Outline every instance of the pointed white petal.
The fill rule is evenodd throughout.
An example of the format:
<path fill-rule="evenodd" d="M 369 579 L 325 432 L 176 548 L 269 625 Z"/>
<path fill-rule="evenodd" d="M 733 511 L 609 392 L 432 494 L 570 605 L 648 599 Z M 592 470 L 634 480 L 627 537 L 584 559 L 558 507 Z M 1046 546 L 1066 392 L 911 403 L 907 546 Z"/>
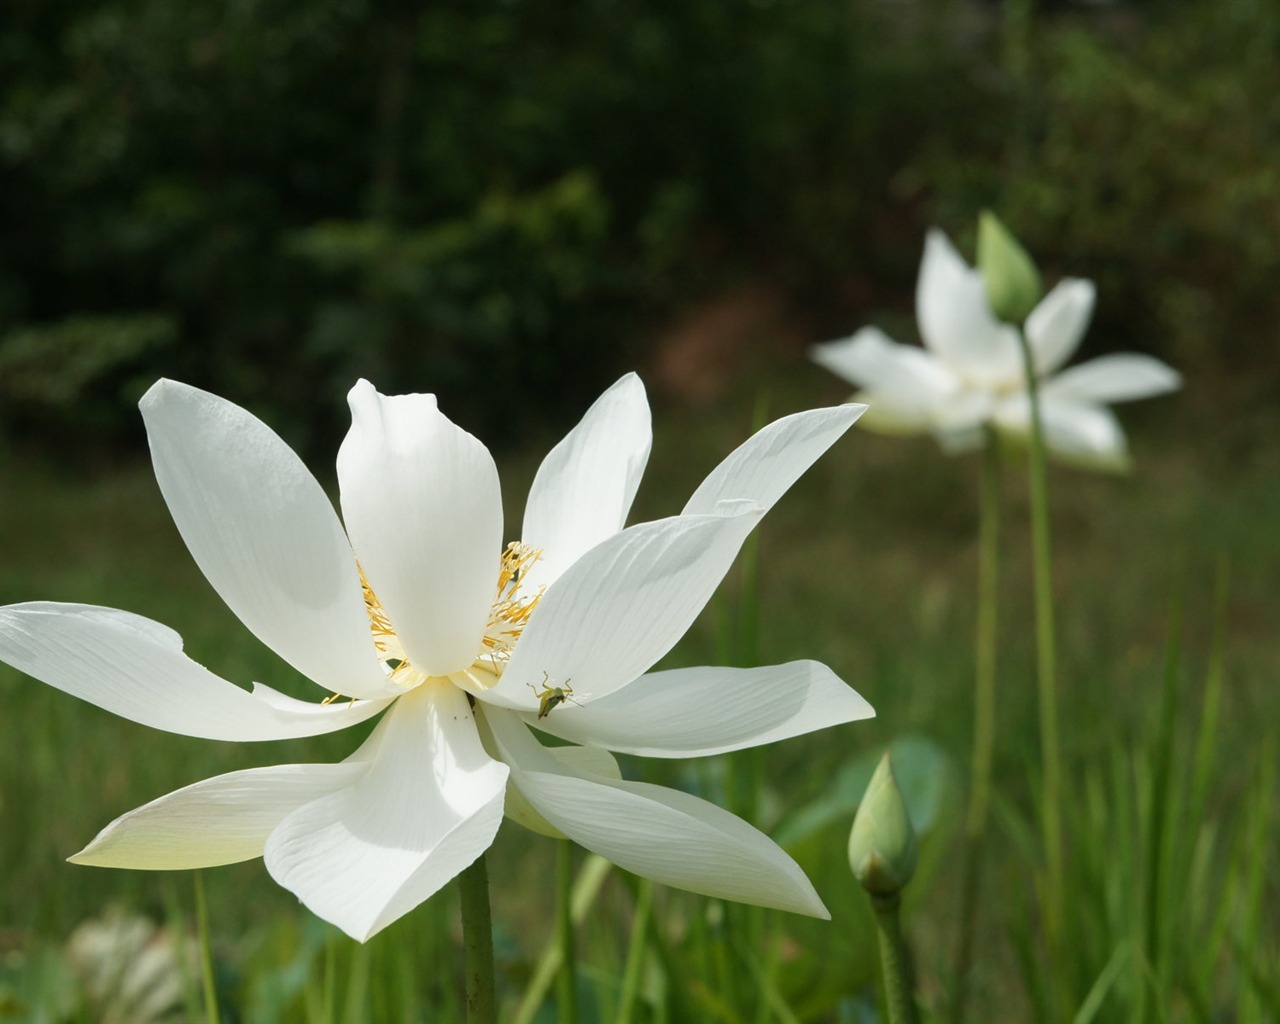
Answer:
<path fill-rule="evenodd" d="M 1060 368 L 1076 350 L 1092 316 L 1096 295 L 1095 285 L 1090 280 L 1069 278 L 1063 280 L 1039 302 L 1026 321 L 1025 332 L 1036 373 L 1042 376 L 1051 374 Z"/>
<path fill-rule="evenodd" d="M 999 321 L 990 308 L 981 274 L 967 265 L 942 232 L 933 229 L 928 234 L 916 292 L 917 319 L 923 340 L 948 366 L 967 380 L 989 386 L 1015 383 L 1023 373 L 1020 343 L 1016 329 Z"/>
<path fill-rule="evenodd" d="M 264 854 L 266 866 L 278 883 L 294 892 L 313 912 L 362 942 L 418 905 L 472 863 L 490 845 L 502 818 L 507 766 L 490 759 L 481 746 L 467 697 L 449 683 L 429 683 L 407 693 L 384 719 L 352 761 L 367 763 L 367 771 L 348 787 L 304 805 L 288 815 L 268 838 Z"/>
<path fill-rule="evenodd" d="M 531 617 L 504 671 L 493 689 L 473 692 L 483 700 L 528 710 L 538 706 L 533 690 L 549 677 L 551 686 L 570 686 L 584 697 L 601 697 L 630 683 L 670 650 L 683 635 L 717 587 L 763 510 L 749 502 L 724 502 L 719 515 L 688 515 L 635 525 L 596 546 L 575 563 L 547 590 Z"/>
<path fill-rule="evenodd" d="M 1164 362 L 1149 356 L 1130 353 L 1119 353 L 1103 356 L 1068 369 L 1045 383 L 1041 391 L 1047 400 L 1083 403 L 1103 404 L 1143 399 L 1176 390 L 1181 384 L 1181 376 Z"/>
<path fill-rule="evenodd" d="M 1122 470 L 1128 467 L 1127 443 L 1123 431 L 1114 415 L 1106 407 L 1056 400 L 1042 395 L 1041 412 L 1045 443 L 1048 450 L 1062 459 L 1084 466 L 1101 469 Z M 997 413 L 997 424 L 999 428 L 1016 436 L 1026 437 L 1030 429 L 1030 406 L 1025 396 L 1013 396 L 1001 403 Z"/>
<path fill-rule="evenodd" d="M 177 527 L 198 566 L 229 607 L 262 642 L 311 679 L 330 690 L 370 698 L 390 691 L 373 647 L 354 557 L 338 518 L 318 482 L 283 440 L 256 417 L 215 395 L 163 379 L 147 392 L 140 404 L 147 430 L 157 480 Z"/>
<path fill-rule="evenodd" d="M 182 735 L 236 741 L 276 739 L 326 733 L 366 720 L 386 706 L 392 698 L 322 705 L 293 700 L 278 694 L 268 700 L 223 680 L 183 655 L 179 635 L 159 624 L 118 610 L 82 605 L 44 602 L 0 608 L 0 660 L 50 685 L 135 722 Z"/>
<path fill-rule="evenodd" d="M 184 787 L 123 815 L 105 827 L 91 843 L 68 860 L 82 865 L 153 870 L 181 870 L 240 862 L 261 856 L 267 837 L 286 815 L 304 804 L 350 784 L 368 769 L 364 763 L 278 765 L 229 773 Z"/>
<path fill-rule="evenodd" d="M 643 385 L 633 372 L 620 379 L 593 404 L 581 421 L 544 459 L 530 489 L 520 541 L 542 550 L 542 558 L 529 569 L 526 586 L 535 587 L 553 582 L 569 565 L 597 543 L 621 530 L 643 473 L 651 447 L 650 415 Z"/>
<path fill-rule="evenodd" d="M 342 509 L 350 537 L 362 567 L 416 669 L 431 675 L 444 675 L 469 665 L 479 649 L 497 583 L 502 535 L 502 510 L 496 466 L 484 445 L 439 413 L 434 395 L 382 396 L 363 379 L 348 394 L 353 423 L 337 457 Z"/>
<path fill-rule="evenodd" d="M 706 756 L 763 744 L 875 715 L 870 705 L 823 664 L 811 661 L 795 661 L 788 664 L 750 669 L 711 667 L 688 668 L 647 674 L 617 693 L 578 706 L 566 705 L 541 720 L 528 719 L 528 723 L 572 742 L 595 745 L 628 754 L 663 757 Z"/>
<path fill-rule="evenodd" d="M 830 917 L 815 890 L 798 865 L 770 839 L 744 821 L 714 805 L 678 791 L 648 784 L 611 780 L 574 771 L 549 756 L 515 714 L 487 708 L 483 712 L 501 754 L 511 767 L 511 782 L 538 813 L 572 840 L 623 868 L 659 882 L 702 894 L 824 918 Z"/>
<path fill-rule="evenodd" d="M 721 501 L 747 500 L 767 511 L 790 487 L 866 410 L 866 405 L 846 405 L 806 411 L 783 417 L 758 431 L 721 462 L 707 477 L 690 498 L 682 512 L 684 516 L 713 514 Z"/>

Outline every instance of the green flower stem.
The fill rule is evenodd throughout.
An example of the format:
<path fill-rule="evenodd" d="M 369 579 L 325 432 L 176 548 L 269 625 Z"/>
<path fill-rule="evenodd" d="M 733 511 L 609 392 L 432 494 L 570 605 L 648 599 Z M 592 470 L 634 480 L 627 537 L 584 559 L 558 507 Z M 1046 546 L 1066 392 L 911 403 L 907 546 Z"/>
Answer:
<path fill-rule="evenodd" d="M 204 884 L 203 873 L 198 870 L 194 874 L 195 896 L 203 995 L 206 1020 L 207 1024 L 220 1024 L 220 1017 L 211 947 L 210 926 Z"/>
<path fill-rule="evenodd" d="M 872 905 L 875 913 L 881 958 L 889 1024 L 919 1024 L 912 995 L 912 984 L 909 952 L 901 929 L 899 917 L 900 895 L 896 894 L 889 896 L 872 896 Z"/>
<path fill-rule="evenodd" d="M 557 1018 L 560 1024 L 577 1024 L 578 1019 L 576 997 L 576 961 L 571 903 L 573 884 L 573 845 L 568 839 L 558 842 L 557 859 L 557 929 L 562 958 L 557 978 Z"/>
<path fill-rule="evenodd" d="M 467 1024 L 496 1024 L 497 1018 L 492 928 L 487 869 L 484 853 L 459 875 L 466 978 Z"/>
<path fill-rule="evenodd" d="M 966 820 L 966 857 L 962 881 L 959 942 L 957 952 L 953 1017 L 956 1024 L 963 1024 L 967 992 L 967 978 L 971 963 L 981 882 L 986 825 L 988 818 L 994 757 L 997 660 L 1000 512 L 1000 454 L 996 434 L 988 427 L 981 470 L 979 526 L 979 571 L 975 653 L 974 735 L 971 770 L 971 789 Z"/>
<path fill-rule="evenodd" d="M 1029 472 L 1037 650 L 1037 668 L 1043 785 L 1041 813 L 1047 872 L 1045 917 L 1050 963 L 1058 962 L 1061 917 L 1065 903 L 1061 829 L 1061 758 L 1058 723 L 1055 624 L 1052 585 L 1050 531 L 1047 486 L 1046 456 L 1035 371 L 1029 346 L 1024 335 L 1020 332 L 1027 391 L 1031 408 L 1031 436 Z"/>

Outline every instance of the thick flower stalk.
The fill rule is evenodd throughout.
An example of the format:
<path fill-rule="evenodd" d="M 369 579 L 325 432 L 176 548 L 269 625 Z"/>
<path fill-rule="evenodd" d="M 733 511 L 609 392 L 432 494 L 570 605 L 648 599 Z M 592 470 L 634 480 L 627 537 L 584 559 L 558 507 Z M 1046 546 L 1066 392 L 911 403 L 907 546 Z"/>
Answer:
<path fill-rule="evenodd" d="M 609 750 L 682 758 L 742 748 L 872 715 L 868 704 L 822 665 L 807 661 L 753 670 L 703 668 L 647 673 L 692 624 L 760 517 L 863 411 L 852 404 L 788 416 L 757 433 L 713 471 L 677 517 L 622 528 L 651 448 L 649 412 L 640 380 L 629 374 L 610 389 L 544 461 L 531 488 L 519 541 L 505 544 L 497 468 L 485 446 L 440 414 L 433 395 L 382 396 L 363 380 L 349 394 L 353 424 L 337 456 L 342 520 L 298 456 L 260 420 L 218 397 L 169 380 L 157 383 L 141 401 L 157 479 L 190 553 L 221 597 L 258 639 L 330 694 L 307 703 L 258 683 L 248 692 L 188 659 L 179 636 L 161 624 L 116 609 L 46 602 L 0 607 L 0 659 L 55 687 L 137 722 L 183 735 L 234 741 L 277 739 L 326 733 L 382 715 L 369 738 L 342 763 L 278 765 L 228 773 L 178 790 L 117 818 L 71 860 L 92 865 L 156 869 L 200 868 L 262 857 L 270 874 L 318 915 L 363 941 L 435 893 L 488 849 L 505 813 L 544 831 L 559 833 L 639 874 L 692 891 L 820 916 L 826 909 L 799 867 L 762 833 L 712 804 L 666 788 L 622 781 Z M 569 739 L 575 746 L 545 747 L 531 727 Z"/>
<path fill-rule="evenodd" d="M 1018 327 L 1002 322 L 992 310 L 983 274 L 966 263 L 942 232 L 933 229 L 927 237 L 916 293 L 917 320 L 924 347 L 895 343 L 876 327 L 864 327 L 850 338 L 813 347 L 812 359 L 861 389 L 856 397 L 871 404 L 864 425 L 889 433 L 932 433 L 947 451 L 966 451 L 982 446 L 984 425 L 1025 442 L 1030 432 L 1031 410 Z M 1178 388 L 1181 377 L 1160 360 L 1141 354 L 1126 353 L 1106 355 L 1071 368 L 1062 369 L 1078 347 L 1092 315 L 1096 290 L 1089 280 L 1067 278 L 1060 282 L 1031 311 L 1022 327 L 1036 379 L 1045 444 L 1052 453 L 1065 460 L 1106 469 L 1124 469 L 1128 462 L 1126 436 L 1108 405 L 1155 396 Z"/>

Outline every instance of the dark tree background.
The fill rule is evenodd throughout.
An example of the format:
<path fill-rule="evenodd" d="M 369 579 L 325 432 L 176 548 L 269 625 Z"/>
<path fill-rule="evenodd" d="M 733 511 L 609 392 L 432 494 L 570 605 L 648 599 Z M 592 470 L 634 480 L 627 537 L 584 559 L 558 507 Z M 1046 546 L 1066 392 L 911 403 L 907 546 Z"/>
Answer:
<path fill-rule="evenodd" d="M 937 222 L 966 245 L 978 209 L 993 206 L 1054 275 L 1095 276 L 1103 289 L 1095 345 L 1156 350 L 1234 400 L 1275 389 L 1274 360 L 1254 357 L 1259 374 L 1236 373 L 1246 353 L 1271 350 L 1280 311 L 1274 277 L 1280 226 L 1280 18 L 1267 2 L 1135 4 L 1028 3 L 657 0 L 409 4 L 368 0 L 9 0 L 0 28 L 0 429 L 14 442 L 107 449 L 137 430 L 133 402 L 157 375 L 180 377 L 263 411 L 295 440 L 330 443 L 341 427 L 344 391 L 362 374 L 387 391 L 436 390 L 459 421 L 495 440 L 580 406 L 623 367 L 645 362 L 647 341 L 691 303 L 764 281 L 811 340 L 850 330 L 887 307 L 907 311 L 924 228 Z"/>

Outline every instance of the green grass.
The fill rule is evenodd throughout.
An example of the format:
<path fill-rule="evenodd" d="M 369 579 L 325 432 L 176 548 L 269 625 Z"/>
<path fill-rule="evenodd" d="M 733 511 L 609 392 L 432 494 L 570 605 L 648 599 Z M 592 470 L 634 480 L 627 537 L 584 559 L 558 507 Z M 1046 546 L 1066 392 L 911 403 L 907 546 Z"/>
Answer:
<path fill-rule="evenodd" d="M 1275 755 L 1264 739 L 1280 711 L 1274 525 L 1280 521 L 1280 474 L 1256 431 L 1267 419 L 1174 417 L 1174 400 L 1124 411 L 1134 437 L 1136 472 L 1120 479 L 1055 468 L 1051 474 L 1070 908 L 1064 963 L 1045 965 L 1031 885 L 1043 868 L 1035 828 L 1036 713 L 1024 473 L 1007 471 L 995 800 L 969 1019 L 1036 1020 L 1050 969 L 1066 978 L 1079 1022 L 1276 1018 L 1280 927 L 1264 908 L 1274 904 Z M 854 429 L 772 511 L 759 536 L 758 590 L 748 595 L 737 572 L 667 663 L 674 665 L 719 661 L 743 603 L 759 605 L 753 642 L 764 664 L 807 656 L 825 661 L 877 706 L 877 719 L 774 745 L 751 759 L 669 762 L 623 758 L 628 776 L 680 786 L 734 807 L 753 807 L 762 828 L 784 831 L 800 810 L 830 797 L 843 769 L 905 735 L 929 737 L 952 765 L 938 823 L 926 838 L 921 876 L 908 896 L 905 923 L 916 948 L 921 1003 L 944 1020 L 957 927 L 959 818 L 972 717 L 972 643 L 976 564 L 977 459 L 942 457 L 930 442 L 880 438 Z M 64 861 L 118 813 L 211 774 L 269 763 L 343 758 L 358 742 L 350 733 L 280 744 L 220 744 L 159 734 L 113 717 L 0 666 L 0 1020 L 94 1020 L 94 1010 L 69 991 L 60 949 L 77 926 L 118 906 L 146 915 L 182 939 L 196 915 L 191 876 L 77 868 Z M 871 918 L 843 860 L 849 819 L 833 817 L 791 845 L 835 915 L 829 925 L 654 888 L 646 945 L 631 951 L 636 880 L 610 871 L 580 925 L 578 987 L 583 1020 L 616 1015 L 630 956 L 637 994 L 632 1021 L 854 1020 L 877 1000 Z M 73 471 L 10 450 L 0 462 L 0 603 L 41 599 L 109 604 L 153 617 L 179 629 L 193 658 L 242 685 L 256 678 L 302 697 L 315 690 L 240 628 L 187 557 L 144 462 Z M 254 862 L 206 871 L 214 956 L 228 1021 L 458 1020 L 462 987 L 456 897 L 450 889 L 361 948 L 309 915 Z M 491 855 L 500 996 L 512 1012 L 554 938 L 555 846 L 506 824 Z M 713 412 L 655 405 L 655 449 L 632 520 L 675 513 L 703 474 L 747 435 L 758 390 L 745 383 Z M 771 416 L 842 399 L 839 387 L 804 365 L 769 367 Z M 549 436 L 500 460 L 511 531 L 518 525 L 522 499 Z M 1218 613 L 1214 584 L 1222 558 L 1230 563 L 1230 587 Z M 1180 594 L 1181 626 L 1171 624 L 1172 594 Z M 535 1020 L 552 1020 L 552 994 Z M 743 773 L 761 784 L 743 795 Z"/>

